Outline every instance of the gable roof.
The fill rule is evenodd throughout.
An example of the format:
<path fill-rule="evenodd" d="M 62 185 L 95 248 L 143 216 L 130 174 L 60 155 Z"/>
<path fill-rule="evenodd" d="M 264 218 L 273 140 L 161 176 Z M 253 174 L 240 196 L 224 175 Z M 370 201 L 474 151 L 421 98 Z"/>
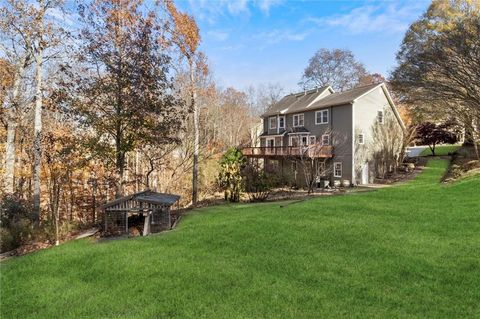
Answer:
<path fill-rule="evenodd" d="M 290 94 L 284 97 L 278 102 L 271 106 L 261 117 L 266 117 L 272 115 L 285 114 L 295 112 L 295 110 L 302 110 L 307 107 L 313 102 L 320 96 L 328 92 L 334 93 L 330 86 L 326 86 L 324 87 L 318 88 L 303 92 L 298 93 Z"/>
<path fill-rule="evenodd" d="M 144 191 L 121 197 L 106 203 L 102 207 L 103 209 L 125 202 L 134 200 L 139 202 L 143 202 L 153 204 L 161 205 L 165 204 L 170 206 L 180 199 L 180 196 L 172 194 L 162 193 L 156 192 L 149 190 Z"/>
<path fill-rule="evenodd" d="M 384 83 L 375 83 L 377 84 L 372 84 L 364 86 L 358 87 L 348 90 L 342 92 L 334 93 L 325 97 L 314 103 L 308 109 L 313 109 L 333 106 L 349 104 L 354 102 L 355 100 L 368 93 L 372 90 Z"/>

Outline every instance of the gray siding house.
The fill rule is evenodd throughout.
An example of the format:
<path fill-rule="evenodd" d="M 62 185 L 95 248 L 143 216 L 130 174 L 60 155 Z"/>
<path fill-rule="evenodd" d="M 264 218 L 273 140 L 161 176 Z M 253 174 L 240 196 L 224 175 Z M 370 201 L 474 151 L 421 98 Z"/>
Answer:
<path fill-rule="evenodd" d="M 263 132 L 259 137 L 261 146 L 244 148 L 242 153 L 249 158 L 262 161 L 265 169 L 283 177 L 287 183 L 304 186 L 305 182 L 301 166 L 308 160 L 315 159 L 321 166 L 315 179 L 319 181 L 323 179 L 333 184 L 367 184 L 372 182 L 375 175 L 375 154 L 378 150 L 378 140 L 382 138 L 378 133 L 382 131 L 374 128 L 379 125 L 385 125 L 389 119 L 389 130 L 398 130 L 393 138 L 401 141 L 405 127 L 394 104 L 385 84 L 381 83 L 359 87 L 346 91 L 336 93 L 330 86 L 285 96 L 262 115 L 263 123 Z"/>

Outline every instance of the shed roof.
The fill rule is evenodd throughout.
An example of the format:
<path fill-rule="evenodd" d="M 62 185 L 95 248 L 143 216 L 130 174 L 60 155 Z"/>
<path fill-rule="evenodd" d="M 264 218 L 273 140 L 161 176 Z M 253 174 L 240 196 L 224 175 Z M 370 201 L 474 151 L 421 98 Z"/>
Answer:
<path fill-rule="evenodd" d="M 143 202 L 152 204 L 163 205 L 167 205 L 171 206 L 180 199 L 179 195 L 155 192 L 150 190 L 147 190 L 140 192 L 118 198 L 114 200 L 110 201 L 106 203 L 101 207 L 107 208 L 121 203 L 134 200 L 139 202 Z"/>

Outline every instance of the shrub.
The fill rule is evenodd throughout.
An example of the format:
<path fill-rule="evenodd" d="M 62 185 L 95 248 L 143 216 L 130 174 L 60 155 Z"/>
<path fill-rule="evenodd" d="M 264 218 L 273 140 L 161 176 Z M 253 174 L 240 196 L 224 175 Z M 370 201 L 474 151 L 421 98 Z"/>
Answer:
<path fill-rule="evenodd" d="M 1 252 L 2 252 L 14 249 L 31 240 L 34 232 L 34 217 L 30 203 L 22 199 L 12 195 L 13 196 L 6 196 L 0 203 Z"/>
<path fill-rule="evenodd" d="M 218 181 L 219 185 L 224 191 L 225 200 L 228 200 L 232 202 L 239 202 L 242 189 L 242 177 L 240 173 L 242 168 L 245 163 L 245 159 L 241 151 L 237 149 L 232 147 L 225 152 L 220 161 L 220 172 L 218 177 Z"/>
<path fill-rule="evenodd" d="M 278 183 L 277 179 L 275 175 L 266 174 L 262 168 L 258 165 L 254 163 L 250 163 L 245 166 L 242 171 L 242 175 L 244 183 L 244 187 L 251 202 L 252 201 L 265 201 L 270 194 L 273 186 Z"/>

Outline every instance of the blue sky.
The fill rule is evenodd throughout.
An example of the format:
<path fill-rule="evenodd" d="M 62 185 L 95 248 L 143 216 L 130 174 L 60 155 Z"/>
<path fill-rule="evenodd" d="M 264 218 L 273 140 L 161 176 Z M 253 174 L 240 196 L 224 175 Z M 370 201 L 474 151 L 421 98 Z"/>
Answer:
<path fill-rule="evenodd" d="M 219 0 L 176 0 L 177 5 L 194 16 L 201 30 L 202 42 L 201 49 L 207 54 L 215 77 L 222 87 L 231 86 L 244 90 L 247 86 L 265 83 L 279 83 L 284 87 L 286 92 L 298 91 L 298 83 L 309 58 L 320 48 L 337 48 L 350 49 L 360 61 L 364 63 L 368 71 L 381 73 L 386 76 L 395 64 L 395 56 L 405 32 L 409 25 L 421 15 L 429 5 L 429 1 L 321 1 L 239 0 L 235 1 Z"/>

